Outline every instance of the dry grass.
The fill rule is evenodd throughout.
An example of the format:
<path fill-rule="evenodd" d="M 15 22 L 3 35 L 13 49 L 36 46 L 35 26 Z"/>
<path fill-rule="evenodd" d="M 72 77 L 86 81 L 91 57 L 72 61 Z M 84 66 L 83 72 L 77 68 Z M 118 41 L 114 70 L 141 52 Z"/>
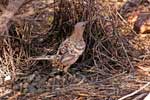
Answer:
<path fill-rule="evenodd" d="M 133 67 L 137 66 L 137 62 L 139 62 L 144 58 L 138 58 L 143 55 L 148 55 L 148 51 L 145 52 L 144 50 L 149 50 L 147 45 L 144 45 L 144 41 L 136 36 L 138 35 L 134 33 L 130 26 L 126 21 L 120 14 L 120 1 L 117 6 L 116 2 L 109 1 L 93 0 L 54 0 L 54 2 L 50 2 L 46 0 L 32 0 L 24 4 L 16 15 L 13 21 L 9 30 L 4 35 L 0 35 L 0 79 L 3 80 L 0 91 L 6 91 L 6 93 L 2 93 L 0 98 L 6 100 L 6 99 L 11 100 L 19 99 L 17 100 L 28 99 L 33 100 L 37 99 L 42 100 L 48 99 L 55 100 L 97 100 L 95 99 L 102 100 L 108 99 L 116 100 L 126 94 L 131 92 L 135 90 L 147 82 L 149 78 L 136 73 Z M 79 21 L 84 21 L 87 20 L 90 22 L 87 26 L 84 36 L 87 45 L 86 49 L 84 53 L 79 59 L 76 64 L 71 67 L 70 72 L 74 75 L 71 77 L 58 72 L 59 75 L 54 74 L 53 69 L 49 61 L 28 61 L 29 57 L 49 54 L 53 54 L 56 52 L 59 45 L 67 36 L 69 36 L 74 24 Z M 6 81 L 7 77 L 11 76 L 11 80 Z M 145 90 L 140 92 L 149 91 L 149 88 L 145 88 Z M 143 42 L 137 42 L 138 38 Z M 141 45 L 143 48 L 139 49 Z M 133 73 L 135 74 L 133 79 Z"/>

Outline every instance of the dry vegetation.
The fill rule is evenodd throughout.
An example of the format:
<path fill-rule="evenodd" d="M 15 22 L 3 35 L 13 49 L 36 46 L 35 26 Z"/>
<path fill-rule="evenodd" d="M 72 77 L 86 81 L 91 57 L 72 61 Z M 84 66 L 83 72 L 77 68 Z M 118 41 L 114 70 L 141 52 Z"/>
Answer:
<path fill-rule="evenodd" d="M 149 11 L 150 9 L 148 2 L 144 1 L 136 0 L 137 5 L 132 8 L 127 8 L 128 5 L 125 5 L 125 0 L 59 0 L 22 0 L 13 2 L 13 0 L 1 0 L 0 3 L 0 44 L 0 100 L 117 100 L 125 95 L 130 93 L 138 89 L 150 80 L 146 74 L 150 72 L 142 72 L 137 67 L 141 68 L 150 66 L 149 47 L 150 41 L 149 34 L 137 34 L 132 30 L 132 26 L 127 21 L 128 16 L 132 15 L 132 11 L 136 9 L 144 10 Z M 87 44 L 85 52 L 79 59 L 69 70 L 73 77 L 60 73 L 56 73 L 54 68 L 51 66 L 51 62 L 47 61 L 29 61 L 28 58 L 33 56 L 50 55 L 55 54 L 60 43 L 69 36 L 74 24 L 77 22 L 86 20 L 90 21 L 84 33 L 84 38 Z M 146 87 L 135 95 L 123 100 L 131 100 L 136 97 L 141 96 L 141 98 L 136 100 L 141 100 L 148 92 L 150 88 Z M 15 2 L 19 2 L 17 6 Z M 14 9 L 12 9 L 12 4 Z"/>

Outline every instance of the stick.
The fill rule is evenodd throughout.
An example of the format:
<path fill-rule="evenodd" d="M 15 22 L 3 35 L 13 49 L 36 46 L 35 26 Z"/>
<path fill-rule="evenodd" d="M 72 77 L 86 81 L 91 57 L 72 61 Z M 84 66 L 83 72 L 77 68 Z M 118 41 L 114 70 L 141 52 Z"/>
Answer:
<path fill-rule="evenodd" d="M 149 85 L 150 85 L 150 82 L 146 82 L 148 83 L 146 84 L 137 90 L 131 93 L 124 96 L 117 100 L 123 100 L 136 94 L 145 88 Z"/>

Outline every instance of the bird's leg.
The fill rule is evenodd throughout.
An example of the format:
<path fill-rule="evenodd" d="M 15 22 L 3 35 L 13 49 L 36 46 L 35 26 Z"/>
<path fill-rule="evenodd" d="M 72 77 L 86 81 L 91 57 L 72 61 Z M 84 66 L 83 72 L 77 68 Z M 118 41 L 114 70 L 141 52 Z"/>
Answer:
<path fill-rule="evenodd" d="M 67 74 L 72 77 L 72 74 L 68 72 L 68 68 L 69 70 L 70 66 L 65 66 L 64 68 L 64 72 Z"/>

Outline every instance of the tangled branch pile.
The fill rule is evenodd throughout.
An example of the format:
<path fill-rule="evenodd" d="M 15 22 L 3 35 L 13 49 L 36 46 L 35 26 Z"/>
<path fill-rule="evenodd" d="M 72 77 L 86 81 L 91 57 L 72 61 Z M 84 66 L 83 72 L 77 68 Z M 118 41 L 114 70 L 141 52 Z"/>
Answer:
<path fill-rule="evenodd" d="M 128 70 L 129 66 L 132 67 L 132 64 L 130 63 L 130 59 L 127 53 L 125 46 L 123 42 L 127 42 L 120 34 L 120 30 L 124 26 L 122 22 L 119 17 L 119 12 L 118 14 L 117 6 L 110 2 L 104 2 L 97 0 L 77 0 L 73 1 L 65 0 L 55 0 L 54 3 L 51 3 L 52 6 L 49 8 L 50 10 L 46 17 L 46 20 L 42 20 L 41 14 L 45 14 L 47 10 L 45 10 L 47 6 L 38 9 L 42 12 L 36 12 L 35 9 L 31 9 L 35 12 L 33 14 L 22 19 L 16 20 L 14 24 L 12 24 L 10 28 L 7 36 L 5 35 L 5 38 L 1 40 L 1 63 L 3 67 L 6 66 L 8 70 L 12 69 L 15 73 L 16 69 L 22 66 L 26 67 L 32 65 L 33 62 L 26 62 L 29 56 L 41 55 L 49 53 L 48 49 L 40 48 L 44 46 L 47 48 L 53 47 L 51 51 L 56 51 L 59 43 L 67 37 L 72 30 L 73 25 L 77 22 L 82 21 L 88 20 L 90 22 L 86 29 L 84 38 L 87 44 L 86 50 L 83 55 L 74 66 L 75 66 L 76 70 L 80 70 L 84 71 L 84 69 L 90 68 L 95 72 L 101 75 L 110 75 L 119 69 L 123 70 Z M 54 14 L 54 18 L 48 17 L 50 13 L 52 17 L 52 11 Z M 21 10 L 23 13 L 27 12 Z M 51 20 L 52 24 L 48 22 Z M 47 24 L 43 24 L 44 21 Z M 25 5 L 24 8 L 28 5 Z M 35 42 L 39 42 L 38 44 Z"/>

